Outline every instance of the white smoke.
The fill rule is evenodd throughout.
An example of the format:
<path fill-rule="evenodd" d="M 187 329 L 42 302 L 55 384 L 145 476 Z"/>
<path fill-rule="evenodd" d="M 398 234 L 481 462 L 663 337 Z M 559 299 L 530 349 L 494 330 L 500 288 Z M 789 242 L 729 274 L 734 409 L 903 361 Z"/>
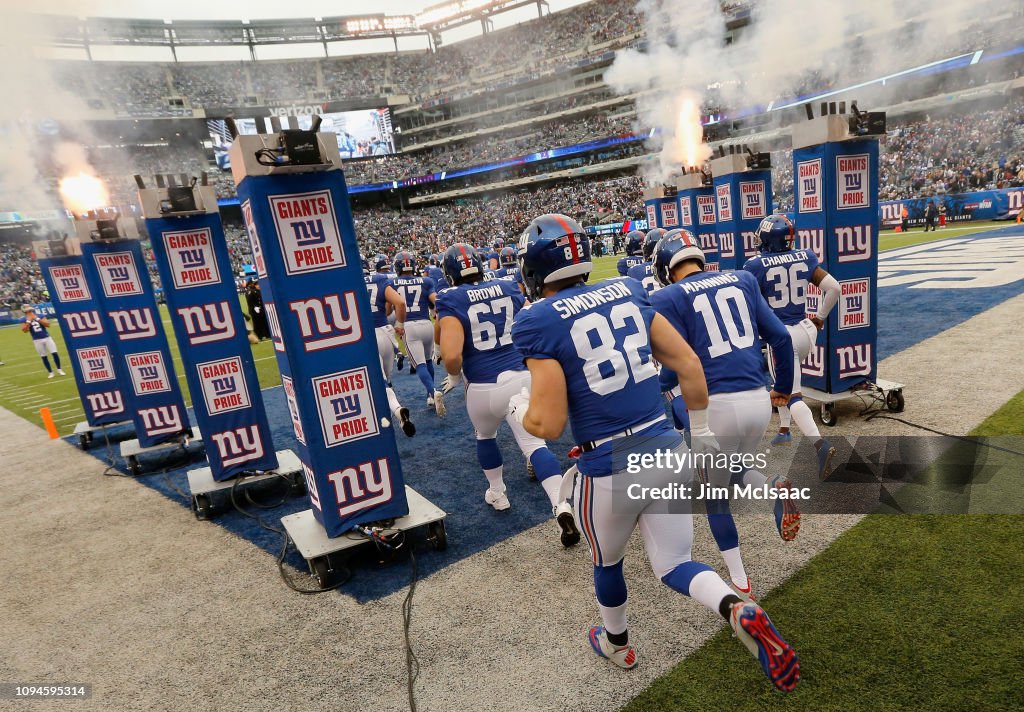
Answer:
<path fill-rule="evenodd" d="M 728 33 L 720 0 L 640 0 L 637 8 L 642 17 L 648 45 L 644 52 L 634 49 L 620 51 L 604 80 L 620 94 L 650 91 L 637 99 L 638 129 L 660 128 L 662 135 L 652 139 L 652 148 L 660 151 L 660 161 L 646 167 L 648 184 L 663 183 L 680 170 L 678 109 L 681 96 L 695 96 L 704 103 L 735 110 L 794 95 L 801 85 L 822 88 L 847 85 L 866 76 L 873 77 L 923 64 L 926 51 L 948 55 L 972 20 L 988 11 L 972 0 L 948 0 L 940 5 L 928 0 L 754 0 L 751 21 L 729 46 L 725 43 Z M 711 155 L 705 146 L 702 155 Z"/>
<path fill-rule="evenodd" d="M 89 111 L 83 98 L 61 84 L 53 72 L 53 64 L 40 56 L 47 45 L 50 33 L 49 20 L 45 17 L 14 10 L 8 2 L 0 5 L 0 27 L 4 28 L 0 43 L 0 84 L 4 93 L 0 106 L 0 133 L 3 137 L 3 149 L 0 153 L 0 211 L 31 211 L 60 209 L 62 205 L 51 179 L 40 167 L 51 163 L 60 174 L 94 174 L 84 146 L 94 141 L 89 128 L 81 119 Z M 54 145 L 52 135 L 59 123 L 61 140 Z M 76 14 L 84 9 L 79 5 Z"/>

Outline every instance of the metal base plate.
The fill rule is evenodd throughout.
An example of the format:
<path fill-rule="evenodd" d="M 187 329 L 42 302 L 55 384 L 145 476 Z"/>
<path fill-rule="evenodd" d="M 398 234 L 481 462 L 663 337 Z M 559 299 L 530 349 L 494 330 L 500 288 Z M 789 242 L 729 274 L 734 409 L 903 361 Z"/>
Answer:
<path fill-rule="evenodd" d="M 187 476 L 191 495 L 206 494 L 214 492 L 229 490 L 235 487 L 241 488 L 282 475 L 296 473 L 301 471 L 301 462 L 295 453 L 289 449 L 276 451 L 279 465 L 277 469 L 258 474 L 241 476 L 222 481 L 214 481 L 210 467 L 204 467 L 188 471 Z"/>
<path fill-rule="evenodd" d="M 281 521 L 300 554 L 308 561 L 322 556 L 369 543 L 368 539 L 361 537 L 351 537 L 341 536 L 329 539 L 324 529 L 316 520 L 311 509 L 282 517 Z M 409 506 L 409 514 L 395 520 L 391 528 L 401 530 L 410 530 L 445 518 L 446 513 L 406 484 L 405 491 Z"/>
<path fill-rule="evenodd" d="M 119 427 L 131 423 L 130 419 L 123 421 L 118 421 L 99 426 L 92 426 L 86 421 L 82 421 L 76 424 L 73 435 L 89 435 L 109 429 Z"/>
<path fill-rule="evenodd" d="M 878 379 L 873 382 L 866 382 L 862 388 L 851 389 L 837 393 L 828 393 L 809 387 L 801 386 L 801 393 L 806 397 L 822 403 L 834 403 L 861 395 L 872 395 L 897 390 L 902 390 L 905 384 Z"/>
<path fill-rule="evenodd" d="M 127 440 L 121 443 L 120 453 L 123 458 L 136 457 L 139 455 L 162 451 L 171 448 L 182 446 L 182 440 L 179 436 L 179 438 L 146 448 L 141 447 L 138 439 Z M 198 427 L 192 427 L 190 432 L 189 441 L 194 442 L 202 440 L 202 436 Z"/>

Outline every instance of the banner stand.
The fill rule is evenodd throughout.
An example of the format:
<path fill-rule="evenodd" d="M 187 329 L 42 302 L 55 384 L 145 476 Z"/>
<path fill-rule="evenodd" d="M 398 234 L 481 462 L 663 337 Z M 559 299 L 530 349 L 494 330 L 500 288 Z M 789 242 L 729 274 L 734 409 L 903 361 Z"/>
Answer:
<path fill-rule="evenodd" d="M 428 526 L 428 537 L 437 549 L 445 548 L 444 512 L 406 486 L 386 398 L 384 376 L 370 318 L 370 307 L 335 133 L 319 133 L 320 117 L 313 117 L 312 130 L 286 129 L 275 135 L 237 135 L 229 153 L 278 363 L 311 507 L 281 521 L 321 588 L 329 588 L 333 570 L 330 554 L 368 543 L 389 547 L 381 532 Z"/>
<path fill-rule="evenodd" d="M 896 413 L 904 410 L 903 384 L 877 379 L 877 298 L 879 214 L 878 199 L 878 137 L 885 134 L 885 113 L 857 111 L 855 103 L 851 114 L 826 103 L 824 115 L 793 125 L 793 145 L 796 246 L 813 251 L 821 264 L 841 285 L 841 296 L 817 342 L 801 365 L 802 394 L 821 403 L 820 418 L 823 425 L 832 426 L 838 422 L 834 403 L 861 395 L 871 396 Z M 806 309 L 809 314 L 816 312 L 820 291 L 808 285 Z"/>

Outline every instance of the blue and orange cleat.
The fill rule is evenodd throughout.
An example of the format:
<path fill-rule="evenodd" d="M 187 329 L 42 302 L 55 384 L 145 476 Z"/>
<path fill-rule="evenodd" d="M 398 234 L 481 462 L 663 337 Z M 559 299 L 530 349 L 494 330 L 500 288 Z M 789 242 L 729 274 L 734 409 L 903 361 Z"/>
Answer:
<path fill-rule="evenodd" d="M 740 602 L 733 605 L 730 616 L 730 623 L 737 637 L 758 660 L 765 674 L 781 692 L 791 692 L 800 680 L 800 663 L 796 652 L 779 634 L 765 611 L 754 602 Z"/>
<path fill-rule="evenodd" d="M 785 541 L 791 541 L 795 539 L 800 529 L 801 521 L 801 514 L 794 499 L 780 498 L 775 500 L 774 509 L 774 514 L 776 526 L 781 538 Z M 773 489 L 794 491 L 795 488 L 789 479 L 781 475 L 774 478 L 772 485 Z"/>
<path fill-rule="evenodd" d="M 792 443 L 792 433 L 787 431 L 788 432 L 778 432 L 771 442 L 771 445 L 776 446 L 788 445 Z"/>
<path fill-rule="evenodd" d="M 822 438 L 816 446 L 819 471 L 819 477 L 821 481 L 827 480 L 832 471 L 831 466 L 832 460 L 836 453 L 836 450 L 827 439 Z"/>

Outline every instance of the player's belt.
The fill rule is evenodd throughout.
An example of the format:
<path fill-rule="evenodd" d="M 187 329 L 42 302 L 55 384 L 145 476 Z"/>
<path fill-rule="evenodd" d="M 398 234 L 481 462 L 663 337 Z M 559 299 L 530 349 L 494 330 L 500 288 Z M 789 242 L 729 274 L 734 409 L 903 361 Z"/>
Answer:
<path fill-rule="evenodd" d="M 665 420 L 665 415 L 659 417 L 632 427 L 621 432 L 608 437 L 584 443 L 579 445 L 580 448 L 584 453 L 593 451 L 602 445 L 618 438 L 627 437 L 640 432 L 660 422 Z"/>

